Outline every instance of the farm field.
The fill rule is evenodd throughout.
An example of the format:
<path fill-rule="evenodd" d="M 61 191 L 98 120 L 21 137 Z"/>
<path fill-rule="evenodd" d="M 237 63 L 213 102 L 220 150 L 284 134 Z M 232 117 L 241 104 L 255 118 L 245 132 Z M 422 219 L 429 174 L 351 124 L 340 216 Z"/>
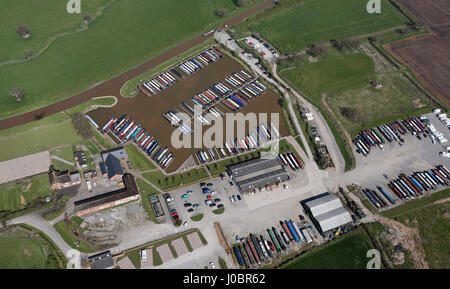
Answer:
<path fill-rule="evenodd" d="M 66 147 L 78 144 L 84 144 L 92 154 L 97 154 L 100 150 L 98 146 L 91 140 L 83 140 L 76 132 L 72 125 L 68 115 L 85 110 L 90 106 L 97 105 L 111 105 L 114 101 L 110 98 L 104 98 L 89 101 L 74 107 L 68 111 L 64 112 L 60 112 L 44 118 L 28 123 L 8 129 L 0 131 L 0 148 L 4 152 L 0 156 L 0 161 L 12 159 L 22 156 L 47 150 L 53 150 L 53 153 L 71 162 L 73 161 L 73 154 L 71 157 L 71 147 Z M 112 146 L 107 140 L 99 136 L 97 132 L 94 132 L 94 137 L 106 148 L 111 148 Z M 51 160 L 60 166 L 67 169 L 68 165 L 55 160 Z M 62 147 L 64 147 L 61 152 L 56 152 Z M 9 145 L 14 142 L 14 146 Z"/>
<path fill-rule="evenodd" d="M 101 128 L 113 117 L 117 118 L 125 113 L 135 121 L 143 126 L 148 133 L 153 136 L 160 143 L 162 147 L 168 147 L 170 151 L 174 153 L 175 157 L 174 161 L 165 169 L 169 173 L 176 171 L 193 153 L 199 150 L 199 148 L 185 147 L 179 148 L 175 148 L 171 139 L 172 133 L 177 129 L 161 115 L 171 110 L 188 113 L 181 103 L 184 101 L 188 102 L 196 94 L 208 88 L 213 84 L 223 80 L 227 76 L 234 72 L 244 69 L 241 65 L 228 55 L 224 54 L 223 58 L 209 65 L 190 76 L 184 77 L 175 84 L 168 88 L 150 97 L 139 91 L 136 97 L 128 98 L 120 98 L 118 103 L 114 107 L 108 108 L 100 108 L 89 112 L 88 114 Z M 279 97 L 274 91 L 267 89 L 264 94 L 258 97 L 242 108 L 238 112 L 245 114 L 250 112 L 259 113 L 267 113 L 270 122 L 270 113 L 279 113 L 281 116 L 281 107 L 279 103 Z M 287 134 L 284 121 L 279 119 L 280 126 L 279 131 L 282 136 Z M 223 113 L 232 112 L 222 104 L 216 105 Z M 226 124 L 224 121 L 223 126 L 224 137 L 226 134 Z M 205 132 L 210 126 L 204 125 L 202 131 Z M 193 146 L 192 135 L 188 142 Z M 234 123 L 235 131 L 237 126 Z M 199 131 L 199 126 L 195 129 Z"/>
<path fill-rule="evenodd" d="M 2 45 L 0 48 L 0 63 L 15 59 L 22 60 L 24 51 L 29 50 L 33 50 L 34 54 L 44 48 L 52 37 L 64 33 L 69 33 L 74 32 L 81 27 L 84 15 L 91 15 L 95 14 L 96 9 L 105 5 L 109 1 L 105 0 L 90 0 L 83 3 L 82 14 L 70 14 L 66 12 L 66 6 L 67 2 L 56 0 L 48 0 L 36 1 L 18 0 L 14 1 L 0 0 L 0 15 L 3 20 L 0 24 L 0 42 Z M 17 32 L 17 25 L 24 24 L 30 31 L 31 36 L 27 39 L 23 39 Z"/>
<path fill-rule="evenodd" d="M 343 0 L 339 1 L 329 0 L 307 0 L 305 1 L 290 1 L 299 3 L 292 8 L 288 9 L 279 8 L 280 12 L 267 13 L 265 17 L 263 11 L 260 16 L 256 16 L 236 27 L 238 34 L 248 34 L 252 32 L 259 33 L 267 39 L 284 54 L 291 54 L 304 49 L 313 44 L 317 44 L 344 37 L 352 37 L 376 32 L 388 29 L 394 27 L 402 26 L 406 23 L 406 19 L 386 0 L 381 0 L 382 13 L 378 14 L 369 14 L 366 10 L 366 6 L 367 2 L 358 0 Z"/>
<path fill-rule="evenodd" d="M 34 204 L 34 202 L 41 198 L 44 198 L 51 195 L 49 187 L 49 180 L 47 175 L 43 174 L 24 179 L 2 184 L 0 186 L 0 212 L 3 211 L 15 212 L 23 209 Z"/>
<path fill-rule="evenodd" d="M 378 54 L 373 49 L 368 43 L 361 45 L 358 51 L 353 53 L 343 53 L 331 48 L 327 55 L 318 57 L 317 62 L 309 63 L 305 59 L 307 55 L 295 61 L 290 65 L 293 69 L 280 70 L 282 76 L 290 81 L 296 87 L 306 93 L 313 103 L 324 108 L 330 108 L 352 137 L 356 135 L 363 129 L 386 123 L 398 119 L 422 113 L 431 109 L 431 101 L 420 91 L 415 87 L 413 83 L 404 76 L 400 70 L 391 65 Z M 380 89 L 376 89 L 370 84 L 370 80 L 377 80 L 384 86 Z"/>
<path fill-rule="evenodd" d="M 163 1 L 152 1 L 136 0 L 134 1 L 114 1 L 109 7 L 104 10 L 103 14 L 92 22 L 86 31 L 65 36 L 54 41 L 43 54 L 36 58 L 22 63 L 4 65 L 0 71 L 0 116 L 4 117 L 60 100 L 83 90 L 106 79 L 110 78 L 159 54 L 165 50 L 191 38 L 206 30 L 214 28 L 221 20 L 215 14 L 215 9 L 224 8 L 231 12 L 227 17 L 237 14 L 238 10 L 232 12 L 236 7 L 232 1 L 227 0 L 207 1 L 197 0 L 180 2 L 175 0 Z M 8 91 L 15 87 L 25 87 L 25 96 L 21 102 L 16 102 L 8 95 Z M 65 8 L 61 13 L 66 14 Z"/>
<path fill-rule="evenodd" d="M 443 200 L 443 202 L 436 202 L 424 207 L 409 211 L 395 217 L 395 219 L 410 227 L 418 228 L 421 241 L 425 254 L 425 259 L 431 269 L 446 269 L 450 268 L 450 252 L 444 248 L 448 248 L 450 244 L 450 223 L 448 222 L 450 207 L 448 200 Z"/>
<path fill-rule="evenodd" d="M 330 243 L 310 251 L 284 264 L 279 268 L 284 269 L 365 269 L 368 259 L 366 256 L 368 250 L 373 248 L 369 237 L 362 229 L 358 228 L 353 231 Z"/>
<path fill-rule="evenodd" d="M 33 229 L 29 229 L 19 226 L 15 226 L 7 230 L 0 231 L 0 269 L 60 269 L 64 268 L 65 260 L 56 252 L 56 248 L 54 244 L 48 241 L 48 237 Z"/>
<path fill-rule="evenodd" d="M 450 22 L 448 16 L 450 12 L 450 3 L 445 0 L 439 0 L 430 2 L 425 0 L 417 0 L 407 1 L 401 0 L 400 3 L 416 18 L 430 30 L 432 34 L 413 37 L 390 43 L 384 45 L 385 49 L 392 54 L 411 69 L 419 79 L 426 86 L 448 106 L 450 103 L 450 88 L 448 79 L 450 78 L 450 65 L 448 60 L 450 59 L 450 52 L 448 48 L 450 39 L 449 34 L 449 28 Z"/>

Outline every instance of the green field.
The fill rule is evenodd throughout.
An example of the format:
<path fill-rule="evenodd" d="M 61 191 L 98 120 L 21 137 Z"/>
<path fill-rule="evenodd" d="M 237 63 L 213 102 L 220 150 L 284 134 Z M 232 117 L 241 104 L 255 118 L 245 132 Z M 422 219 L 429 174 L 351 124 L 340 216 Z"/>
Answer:
<path fill-rule="evenodd" d="M 369 238 L 365 232 L 358 228 L 353 232 L 347 234 L 338 239 L 320 247 L 314 249 L 286 263 L 281 266 L 282 269 L 365 269 L 369 259 L 366 256 L 368 250 L 373 248 Z"/>
<path fill-rule="evenodd" d="M 431 109 L 431 101 L 408 80 L 403 74 L 403 70 L 395 67 L 384 58 L 368 43 L 363 43 L 359 48 L 352 52 L 341 52 L 334 48 L 329 48 L 326 55 L 318 57 L 317 62 L 310 62 L 307 56 L 299 57 L 290 63 L 282 66 L 280 70 L 282 77 L 288 80 L 297 89 L 303 91 L 314 104 L 324 110 L 327 104 L 331 109 L 335 117 L 340 121 L 352 137 L 356 135 L 363 129 L 372 127 L 398 119 L 420 114 Z M 377 80 L 384 86 L 380 89 L 375 89 L 370 84 L 370 80 Z"/>
<path fill-rule="evenodd" d="M 56 149 L 50 151 L 50 155 L 58 156 L 59 157 L 65 160 L 73 163 L 75 162 L 73 154 L 72 146 L 68 145 L 68 146 Z M 74 166 L 71 166 L 67 164 L 56 159 L 52 159 L 51 161 L 55 168 L 56 169 L 62 171 L 66 170 L 70 170 L 74 168 Z"/>
<path fill-rule="evenodd" d="M 51 192 L 49 188 L 49 180 L 47 174 L 39 175 L 33 177 L 2 184 L 0 186 L 0 212 L 3 211 L 15 212 L 26 208 L 31 207 L 35 204 L 35 202 L 48 196 L 51 196 Z M 22 195 L 24 203 L 22 203 L 21 199 L 20 195 Z M 30 183 L 31 185 L 27 191 L 25 191 Z"/>
<path fill-rule="evenodd" d="M 174 189 L 176 187 L 187 185 L 205 179 L 209 177 L 205 169 L 201 168 L 202 169 L 193 169 L 188 171 L 181 174 L 177 174 L 177 173 L 167 176 L 158 171 L 143 174 L 143 177 L 160 189 L 166 191 L 170 189 Z"/>
<path fill-rule="evenodd" d="M 249 21 L 237 26 L 238 33 L 245 34 L 249 32 L 255 32 L 259 33 L 266 38 L 284 54 L 290 54 L 304 49 L 310 45 L 327 42 L 332 39 L 338 39 L 344 37 L 352 37 L 372 33 L 395 27 L 404 25 L 406 21 L 394 7 L 386 0 L 381 0 L 382 13 L 378 14 L 369 14 L 366 10 L 367 1 L 361 0 L 308 0 L 304 1 L 295 1 L 301 4 L 289 9 L 278 8 L 279 12 L 267 13 L 263 14 L 259 17 L 254 17 Z"/>
<path fill-rule="evenodd" d="M 153 169 L 155 169 L 155 167 L 149 159 L 142 153 L 132 144 L 127 144 L 125 147 L 126 152 L 128 156 L 129 162 L 130 160 L 133 169 L 140 171 L 145 171 Z"/>
<path fill-rule="evenodd" d="M 36 230 L 29 230 L 19 226 L 15 226 L 5 231 L 0 232 L 0 269 L 53 269 L 64 268 L 64 260 L 57 251 L 57 249 L 53 243 L 48 241 L 48 238 Z"/>
<path fill-rule="evenodd" d="M 225 18 L 238 13 L 237 7 L 231 0 L 202 0 L 180 1 L 175 0 L 157 1 L 136 0 L 134 1 L 115 1 L 97 18 L 91 23 L 86 31 L 72 34 L 56 39 L 41 56 L 25 62 L 3 65 L 0 71 L 0 117 L 4 117 L 50 103 L 72 95 L 106 79 L 110 78 L 147 60 L 205 31 L 215 28 L 223 19 L 215 15 L 215 9 L 224 8 L 230 12 Z M 9 32 L 14 28 L 11 42 L 24 41 L 17 36 L 15 18 L 24 15 L 22 19 L 26 23 L 36 22 L 45 23 L 56 13 L 61 20 L 53 20 L 48 25 L 56 28 L 43 27 L 42 29 L 47 35 L 59 30 L 66 18 L 70 18 L 62 4 L 47 10 L 39 8 L 41 2 L 27 3 L 27 8 L 15 7 L 11 10 L 7 9 L 16 2 L 9 5 L 3 5 L 0 15 L 4 23 L 11 22 Z M 16 87 L 25 87 L 25 95 L 22 101 L 17 104 L 7 92 Z M 16 53 L 13 43 L 5 49 L 15 55 L 23 54 L 22 48 Z M 77 20 L 78 23 L 81 16 L 76 16 Z M 8 22 L 3 19 L 13 19 Z"/>
<path fill-rule="evenodd" d="M 90 244 L 83 240 L 75 236 L 75 235 L 71 230 L 64 220 L 63 220 L 54 224 L 53 226 L 67 244 L 73 248 L 85 253 L 91 253 L 95 252 L 95 251 Z M 78 229 L 76 225 L 72 225 L 75 230 L 77 230 Z M 79 246 L 76 245 L 75 242 L 79 242 Z"/>
<path fill-rule="evenodd" d="M 421 241 L 425 254 L 425 259 L 428 263 L 431 269 L 450 269 L 450 252 L 448 249 L 450 245 L 450 224 L 449 220 L 450 204 L 448 201 L 443 203 L 429 206 L 426 206 L 416 210 L 412 210 L 401 215 L 395 218 L 407 226 L 418 228 Z"/>

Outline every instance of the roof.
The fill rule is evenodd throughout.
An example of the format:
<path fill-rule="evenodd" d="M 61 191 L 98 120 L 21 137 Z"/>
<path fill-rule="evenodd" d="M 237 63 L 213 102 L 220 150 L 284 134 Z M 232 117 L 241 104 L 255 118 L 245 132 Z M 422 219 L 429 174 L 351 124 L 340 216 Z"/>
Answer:
<path fill-rule="evenodd" d="M 306 202 L 304 205 L 309 208 L 310 212 L 319 225 L 322 232 L 325 232 L 352 222 L 353 220 L 349 212 L 343 206 L 340 200 L 336 195 L 331 194 L 327 194 L 311 201 Z"/>
<path fill-rule="evenodd" d="M 337 196 L 330 194 L 329 194 L 325 196 L 305 203 L 305 204 L 310 210 L 313 215 L 317 215 L 342 207 L 342 204 L 340 200 Z"/>
<path fill-rule="evenodd" d="M 114 155 L 117 159 L 121 160 L 119 159 L 127 158 L 127 155 L 124 148 L 122 147 L 118 147 L 116 148 L 115 148 L 101 152 L 101 155 L 103 159 L 105 162 L 109 155 Z"/>
<path fill-rule="evenodd" d="M 111 252 L 108 250 L 109 251 L 102 252 L 88 257 L 89 262 L 91 262 L 91 269 L 106 269 L 110 268 L 114 265 L 114 261 L 113 261 Z"/>
<path fill-rule="evenodd" d="M 85 155 L 83 151 L 75 151 L 74 154 L 74 159 L 75 157 L 80 166 L 87 165 L 87 160 Z"/>
<path fill-rule="evenodd" d="M 340 208 L 335 209 L 319 215 L 314 217 L 318 221 L 323 232 L 345 225 L 352 222 L 353 221 L 349 213 L 344 207 L 340 207 Z"/>
<path fill-rule="evenodd" d="M 66 183 L 71 182 L 71 178 L 68 171 L 62 171 L 54 170 L 49 173 L 49 180 L 51 184 L 56 182 L 59 183 Z"/>
<path fill-rule="evenodd" d="M 123 170 L 121 166 L 120 160 L 112 154 L 109 154 L 106 160 L 105 161 L 106 170 L 108 175 L 108 178 L 111 178 L 115 176 L 116 175 L 122 175 L 124 174 Z"/>
<path fill-rule="evenodd" d="M 100 162 L 102 163 L 99 163 L 100 170 L 102 175 L 103 175 L 107 174 L 106 167 L 104 162 Z"/>
<path fill-rule="evenodd" d="M 70 173 L 70 181 L 73 182 L 77 182 L 81 181 L 81 176 L 79 172 L 74 172 Z"/>
<path fill-rule="evenodd" d="M 109 203 L 139 194 L 139 190 L 136 183 L 133 175 L 126 173 L 123 177 L 124 188 L 117 190 L 101 194 L 74 202 L 75 207 L 75 211 L 77 212 L 91 208 L 101 205 Z"/>
<path fill-rule="evenodd" d="M 46 172 L 48 171 L 51 164 L 50 155 L 48 151 L 42 152 L 25 156 L 2 162 L 0 162 L 0 184 L 5 183 L 30 176 Z"/>
<path fill-rule="evenodd" d="M 237 183 L 239 187 L 242 191 L 251 191 L 256 189 L 260 189 L 268 185 L 271 185 L 278 182 L 282 182 L 288 179 L 287 175 L 279 163 L 277 159 L 263 159 L 259 158 L 256 159 L 237 164 L 229 167 L 232 175 Z"/>

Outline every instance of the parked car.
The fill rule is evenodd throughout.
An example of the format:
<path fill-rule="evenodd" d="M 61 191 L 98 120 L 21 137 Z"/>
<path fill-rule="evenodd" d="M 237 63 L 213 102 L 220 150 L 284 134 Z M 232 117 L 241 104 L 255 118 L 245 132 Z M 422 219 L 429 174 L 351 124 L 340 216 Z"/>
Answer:
<path fill-rule="evenodd" d="M 192 193 L 193 191 L 192 190 L 188 190 L 187 193 L 188 194 Z"/>
<path fill-rule="evenodd" d="M 239 202 L 241 199 L 240 195 L 236 195 L 236 196 Z"/>
<path fill-rule="evenodd" d="M 213 183 L 207 183 L 207 185 L 208 187 L 213 186 Z"/>
<path fill-rule="evenodd" d="M 201 187 L 205 186 L 205 182 L 201 182 L 200 185 Z"/>
<path fill-rule="evenodd" d="M 209 263 L 209 264 L 212 270 L 213 268 L 214 270 L 215 266 L 213 262 L 211 262 Z"/>
<path fill-rule="evenodd" d="M 234 195 L 231 197 L 235 200 L 233 201 L 238 201 L 238 199 L 236 195 Z"/>
<path fill-rule="evenodd" d="M 233 186 L 233 182 L 231 181 L 229 181 L 230 186 Z"/>
<path fill-rule="evenodd" d="M 193 205 L 190 203 L 184 203 L 184 207 L 189 207 Z"/>
<path fill-rule="evenodd" d="M 223 204 L 219 204 L 218 203 L 217 208 L 222 208 L 223 206 Z"/>
<path fill-rule="evenodd" d="M 147 259 L 146 253 L 146 249 L 141 249 L 140 253 L 141 257 L 141 260 L 145 262 Z"/>
<path fill-rule="evenodd" d="M 199 207 L 199 204 L 197 203 L 195 204 L 193 204 L 192 207 L 194 208 Z"/>
<path fill-rule="evenodd" d="M 220 202 L 222 200 L 220 198 L 216 198 L 215 197 L 214 202 Z"/>
<path fill-rule="evenodd" d="M 233 202 L 234 202 L 234 200 L 233 196 L 230 196 L 230 201 Z"/>
<path fill-rule="evenodd" d="M 206 196 L 208 200 L 211 200 L 213 198 L 209 195 Z"/>
<path fill-rule="evenodd" d="M 186 220 L 183 224 L 183 226 L 187 226 L 188 222 Z"/>
<path fill-rule="evenodd" d="M 173 218 L 175 222 L 181 219 L 178 217 L 180 216 L 176 215 L 174 216 L 173 217 Z"/>
<path fill-rule="evenodd" d="M 170 212 L 170 214 L 172 214 L 176 212 L 176 209 L 171 209 Z"/>
<path fill-rule="evenodd" d="M 188 210 L 189 213 L 195 211 L 191 208 L 189 209 Z"/>
<path fill-rule="evenodd" d="M 205 204 L 208 205 L 210 205 L 212 202 L 212 200 L 205 200 Z"/>
<path fill-rule="evenodd" d="M 215 207 L 217 205 L 214 203 L 209 204 L 210 207 Z"/>
<path fill-rule="evenodd" d="M 180 197 L 183 199 L 186 199 L 190 196 L 188 194 L 184 194 Z"/>

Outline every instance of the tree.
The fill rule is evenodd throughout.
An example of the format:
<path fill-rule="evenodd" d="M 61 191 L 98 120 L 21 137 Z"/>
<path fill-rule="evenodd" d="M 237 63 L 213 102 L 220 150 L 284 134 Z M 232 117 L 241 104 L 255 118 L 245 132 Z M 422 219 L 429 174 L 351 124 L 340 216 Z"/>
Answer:
<path fill-rule="evenodd" d="M 220 19 L 221 18 L 228 14 L 228 10 L 224 8 L 220 8 L 216 10 L 215 11 L 216 17 L 217 15 Z"/>
<path fill-rule="evenodd" d="M 72 124 L 79 135 L 84 139 L 88 139 L 92 137 L 93 135 L 92 129 L 90 125 L 89 120 L 81 113 L 76 113 L 72 116 L 71 121 L 72 119 Z"/>
<path fill-rule="evenodd" d="M 24 38 L 28 38 L 30 36 L 30 32 L 28 28 L 25 25 L 21 24 L 18 27 L 17 32 Z"/>
<path fill-rule="evenodd" d="M 24 88 L 14 88 L 9 92 L 12 97 L 18 102 L 20 102 L 22 99 L 24 95 Z"/>
<path fill-rule="evenodd" d="M 326 49 L 325 48 L 321 46 L 317 46 L 313 44 L 311 47 L 306 50 L 307 53 L 312 56 L 315 57 L 322 55 L 326 53 Z"/>
<path fill-rule="evenodd" d="M 89 14 L 88 14 L 84 16 L 83 19 L 85 23 L 90 23 L 92 20 L 92 16 Z"/>
<path fill-rule="evenodd" d="M 248 1 L 246 0 L 235 0 L 235 5 L 237 5 L 239 7 L 243 7 L 247 5 L 248 5 Z"/>
<path fill-rule="evenodd" d="M 24 55 L 25 59 L 29 59 L 32 55 L 33 51 L 32 50 L 28 50 L 24 52 Z"/>
<path fill-rule="evenodd" d="M 330 41 L 336 48 L 342 51 L 342 50 L 349 49 L 354 49 L 358 47 L 360 43 L 358 39 L 342 38 L 339 40 L 334 40 Z"/>

